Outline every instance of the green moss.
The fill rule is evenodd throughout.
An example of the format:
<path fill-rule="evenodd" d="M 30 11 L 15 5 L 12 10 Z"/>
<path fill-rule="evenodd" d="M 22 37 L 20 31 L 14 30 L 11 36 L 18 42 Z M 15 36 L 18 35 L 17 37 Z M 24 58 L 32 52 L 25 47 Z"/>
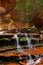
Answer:
<path fill-rule="evenodd" d="M 27 38 L 24 37 L 20 38 L 20 41 L 26 41 L 26 39 Z"/>

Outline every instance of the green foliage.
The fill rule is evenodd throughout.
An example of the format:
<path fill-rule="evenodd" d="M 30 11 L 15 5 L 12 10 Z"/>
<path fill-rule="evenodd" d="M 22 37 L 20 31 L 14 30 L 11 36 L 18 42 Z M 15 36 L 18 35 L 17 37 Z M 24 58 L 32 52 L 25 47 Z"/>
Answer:
<path fill-rule="evenodd" d="M 20 38 L 20 41 L 26 41 L 26 39 L 27 38 L 24 37 Z"/>
<path fill-rule="evenodd" d="M 43 0 L 40 0 L 39 3 L 39 5 L 43 5 Z"/>
<path fill-rule="evenodd" d="M 32 15 L 33 15 L 40 11 L 42 8 L 43 10 L 43 0 L 15 0 L 17 1 L 17 5 L 16 5 L 15 9 L 21 12 L 21 19 L 23 22 L 28 21 L 30 21 L 32 17 Z M 31 14 L 31 15 L 25 16 L 23 15 L 26 14 Z M 25 14 L 22 14 L 23 13 Z"/>

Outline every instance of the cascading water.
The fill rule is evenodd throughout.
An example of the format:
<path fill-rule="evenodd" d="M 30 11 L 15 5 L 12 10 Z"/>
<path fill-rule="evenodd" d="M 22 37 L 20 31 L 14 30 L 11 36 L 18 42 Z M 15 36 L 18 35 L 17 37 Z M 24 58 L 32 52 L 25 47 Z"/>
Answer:
<path fill-rule="evenodd" d="M 35 37 L 33 35 L 30 35 L 30 39 Z M 39 55 L 35 55 L 36 58 L 37 59 L 39 58 Z M 39 40 L 37 39 L 37 43 L 39 44 Z M 34 47 L 35 48 L 35 46 Z M 31 41 L 31 40 L 30 40 Z"/>
<path fill-rule="evenodd" d="M 16 38 L 17 44 L 17 49 L 18 51 L 23 53 L 27 56 L 19 44 L 19 37 L 18 39 L 17 34 L 15 34 L 14 37 Z M 30 64 L 32 62 L 33 64 L 34 60 L 33 62 L 32 58 L 30 54 L 28 55 L 29 57 L 30 58 L 29 63 L 26 64 Z M 27 61 L 28 63 L 28 59 L 26 57 Z"/>
<path fill-rule="evenodd" d="M 25 37 L 26 37 L 28 43 L 28 47 L 29 49 L 33 49 L 33 46 L 32 46 L 30 38 L 28 38 L 27 33 L 25 33 Z M 29 60 L 28 60 L 26 65 L 30 65 L 34 63 L 34 60 L 32 58 L 30 54 L 27 56 L 29 56 Z"/>
<path fill-rule="evenodd" d="M 40 56 L 36 56 L 35 54 L 35 56 L 37 60 L 35 61 L 33 60 L 30 54 L 28 54 L 29 58 L 30 59 L 26 58 L 27 62 L 27 64 L 25 65 L 35 65 L 39 63 L 41 59 L 41 58 L 38 57 Z M 18 38 L 17 34 L 14 34 L 15 39 L 16 37 L 17 45 L 17 49 L 18 51 L 24 53 L 27 57 L 27 53 L 26 55 L 25 53 L 19 44 L 19 36 Z M 33 50 L 33 47 L 31 43 L 31 39 L 29 38 L 28 37 L 26 32 L 25 35 L 25 36 L 27 40 L 28 44 L 28 48 Z"/>
<path fill-rule="evenodd" d="M 33 47 L 31 43 L 31 39 L 29 38 L 28 37 L 27 33 L 25 33 L 25 36 L 28 43 L 28 47 L 29 49 L 33 49 Z"/>
<path fill-rule="evenodd" d="M 30 59 L 27 63 L 26 65 L 35 65 L 39 63 L 41 59 L 40 57 L 39 59 L 38 59 L 35 61 Z"/>
<path fill-rule="evenodd" d="M 17 49 L 19 52 L 23 52 L 22 48 L 21 47 L 19 44 L 19 39 L 17 35 L 18 34 L 14 34 L 15 39 L 16 37 L 17 45 Z"/>
<path fill-rule="evenodd" d="M 35 65 L 39 63 L 41 59 L 42 58 L 38 58 L 34 63 L 33 65 Z"/>
<path fill-rule="evenodd" d="M 28 60 L 26 65 L 35 65 L 40 62 L 41 58 L 40 59 L 38 54 L 37 57 L 35 54 L 35 56 L 37 60 L 35 61 L 33 60 L 30 54 L 28 55 L 30 59 Z M 28 48 L 33 50 L 33 47 L 31 43 L 31 38 L 28 38 L 27 33 L 25 33 L 26 38 L 28 43 Z M 33 36 L 32 37 L 33 39 Z M 38 40 L 38 42 L 39 42 L 39 41 Z M 38 60 L 38 58 L 39 58 L 39 59 Z"/>

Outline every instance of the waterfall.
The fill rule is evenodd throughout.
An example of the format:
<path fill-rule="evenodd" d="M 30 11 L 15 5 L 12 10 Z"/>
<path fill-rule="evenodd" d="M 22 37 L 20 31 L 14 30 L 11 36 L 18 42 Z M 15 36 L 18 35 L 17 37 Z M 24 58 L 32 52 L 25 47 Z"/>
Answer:
<path fill-rule="evenodd" d="M 39 55 L 35 55 L 36 59 L 36 61 L 33 60 L 31 54 L 28 54 L 28 55 L 27 59 L 26 57 L 27 63 L 26 65 L 35 65 L 39 63 L 41 59 L 40 57 L 39 59 Z M 18 38 L 17 34 L 14 34 L 15 39 L 16 37 L 17 45 L 17 49 L 18 51 L 24 53 L 27 57 L 27 53 L 26 55 L 25 53 L 19 44 L 19 36 Z M 33 47 L 31 43 L 31 39 L 29 38 L 28 37 L 26 32 L 25 35 L 25 36 L 27 40 L 28 44 L 28 48 L 33 50 Z M 28 58 L 29 56 L 29 60 Z M 38 42 L 39 42 L 39 41 L 38 40 Z"/>
<path fill-rule="evenodd" d="M 17 35 L 18 34 L 14 34 L 15 39 L 16 37 L 17 45 L 17 49 L 19 52 L 23 52 L 23 50 L 19 44 L 19 39 Z"/>
<path fill-rule="evenodd" d="M 31 39 L 29 38 L 28 37 L 26 32 L 25 35 L 25 36 L 28 43 L 28 47 L 29 49 L 33 49 L 33 47 L 31 43 Z"/>

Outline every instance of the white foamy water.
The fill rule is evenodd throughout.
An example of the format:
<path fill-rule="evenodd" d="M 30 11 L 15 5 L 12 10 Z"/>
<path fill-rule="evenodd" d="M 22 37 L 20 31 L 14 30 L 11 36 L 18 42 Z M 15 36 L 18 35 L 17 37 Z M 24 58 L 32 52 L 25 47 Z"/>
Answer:
<path fill-rule="evenodd" d="M 34 63 L 34 65 L 38 64 L 41 60 L 41 58 L 38 58 Z"/>
<path fill-rule="evenodd" d="M 17 49 L 19 52 L 23 52 L 23 50 L 19 44 L 19 39 L 16 33 L 14 36 L 16 38 L 17 44 Z"/>
<path fill-rule="evenodd" d="M 2 34 L 6 31 L 0 31 L 0 34 Z"/>
<path fill-rule="evenodd" d="M 41 58 L 37 59 L 36 61 L 32 60 L 33 59 L 28 60 L 26 65 L 34 65 L 38 64 L 41 60 Z"/>
<path fill-rule="evenodd" d="M 29 60 L 27 57 L 27 64 L 25 65 L 35 65 L 39 63 L 41 59 L 41 58 L 38 59 L 38 56 L 35 56 L 37 59 L 36 61 L 33 60 L 30 54 L 27 56 L 29 56 Z M 26 56 L 27 54 L 26 55 L 25 53 L 21 47 L 19 44 L 19 39 L 16 33 L 14 36 L 16 38 L 17 44 L 17 49 L 18 51 L 24 53 Z M 28 37 L 26 33 L 25 35 L 28 42 L 28 45 L 29 49 L 33 49 L 33 47 L 31 43 L 31 41 Z"/>
<path fill-rule="evenodd" d="M 26 65 L 33 65 L 34 64 L 34 60 L 30 59 L 31 60 L 28 60 Z"/>
<path fill-rule="evenodd" d="M 31 43 L 31 39 L 29 37 L 28 39 L 27 33 L 25 33 L 25 37 L 26 37 L 28 43 L 28 47 L 29 49 L 33 49 L 33 47 Z"/>

